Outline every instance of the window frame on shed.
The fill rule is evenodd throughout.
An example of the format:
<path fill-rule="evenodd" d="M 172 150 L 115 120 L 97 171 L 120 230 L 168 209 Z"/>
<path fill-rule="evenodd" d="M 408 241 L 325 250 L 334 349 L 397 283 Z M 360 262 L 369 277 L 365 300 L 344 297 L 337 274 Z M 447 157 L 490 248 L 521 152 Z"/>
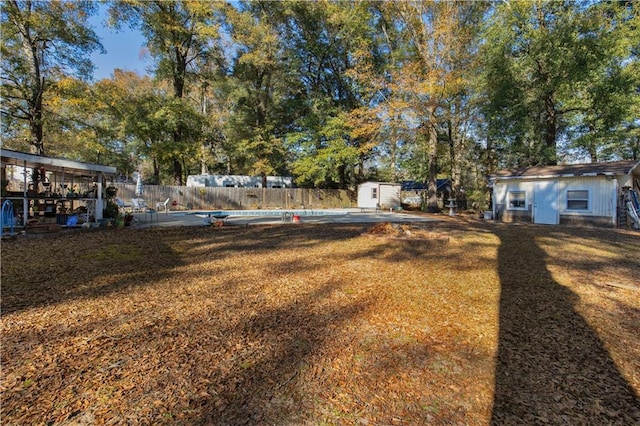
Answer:
<path fill-rule="evenodd" d="M 507 193 L 507 197 L 506 202 L 508 210 L 527 210 L 528 206 L 527 205 L 527 191 L 523 190 L 508 190 Z M 516 194 L 522 194 L 522 198 L 523 206 L 514 206 L 513 203 L 515 201 L 519 201 L 520 199 L 516 200 L 512 200 L 511 196 Z"/>
<path fill-rule="evenodd" d="M 580 189 L 572 188 L 565 191 L 566 209 L 567 211 L 576 212 L 587 212 L 591 210 L 591 191 L 588 189 Z M 579 194 L 583 197 L 575 198 L 570 198 L 570 193 L 586 193 L 586 199 L 583 194 Z M 586 202 L 586 207 L 575 207 L 576 204 L 580 206 L 584 205 Z"/>

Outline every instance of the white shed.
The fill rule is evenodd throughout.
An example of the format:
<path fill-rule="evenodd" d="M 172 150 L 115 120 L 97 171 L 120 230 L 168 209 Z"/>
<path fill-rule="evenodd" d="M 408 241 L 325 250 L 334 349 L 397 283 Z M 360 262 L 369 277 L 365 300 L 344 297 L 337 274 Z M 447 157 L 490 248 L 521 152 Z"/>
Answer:
<path fill-rule="evenodd" d="M 623 197 L 629 190 L 636 191 L 640 190 L 640 162 L 631 160 L 613 162 L 533 167 L 499 171 L 490 177 L 492 187 L 493 217 L 504 222 L 524 221 L 542 224 L 589 224 L 605 226 L 620 226 L 626 219 L 628 211 Z"/>
<path fill-rule="evenodd" d="M 401 191 L 402 185 L 399 183 L 377 182 L 366 182 L 358 186 L 358 207 L 361 208 L 387 209 L 391 208 L 395 209 L 401 207 Z"/>

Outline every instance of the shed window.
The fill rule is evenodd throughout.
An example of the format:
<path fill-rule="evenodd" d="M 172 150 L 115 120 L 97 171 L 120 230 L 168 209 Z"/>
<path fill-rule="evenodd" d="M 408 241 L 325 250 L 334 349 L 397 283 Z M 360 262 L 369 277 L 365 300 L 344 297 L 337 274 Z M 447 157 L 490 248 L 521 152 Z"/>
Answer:
<path fill-rule="evenodd" d="M 526 191 L 510 191 L 508 194 L 508 209 L 526 209 Z"/>
<path fill-rule="evenodd" d="M 567 210 L 589 210 L 589 190 L 567 190 Z"/>
<path fill-rule="evenodd" d="M 378 194 L 377 193 L 378 189 L 376 188 L 372 188 L 371 194 L 371 198 L 373 199 L 377 199 L 378 198 Z"/>

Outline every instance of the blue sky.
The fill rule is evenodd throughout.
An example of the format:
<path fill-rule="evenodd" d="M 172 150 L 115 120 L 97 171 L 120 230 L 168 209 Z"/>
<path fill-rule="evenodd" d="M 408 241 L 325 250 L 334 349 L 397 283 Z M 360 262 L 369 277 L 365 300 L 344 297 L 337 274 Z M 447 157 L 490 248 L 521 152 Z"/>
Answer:
<path fill-rule="evenodd" d="M 150 66 L 150 60 L 141 56 L 145 48 L 145 38 L 138 32 L 125 27 L 118 31 L 106 27 L 105 21 L 107 16 L 105 7 L 101 5 L 99 13 L 91 18 L 90 21 L 96 33 L 100 38 L 104 48 L 107 52 L 106 54 L 92 53 L 91 58 L 96 68 L 94 71 L 94 80 L 97 81 L 102 79 L 111 77 L 114 69 L 132 70 L 142 75 L 146 73 L 146 68 Z"/>

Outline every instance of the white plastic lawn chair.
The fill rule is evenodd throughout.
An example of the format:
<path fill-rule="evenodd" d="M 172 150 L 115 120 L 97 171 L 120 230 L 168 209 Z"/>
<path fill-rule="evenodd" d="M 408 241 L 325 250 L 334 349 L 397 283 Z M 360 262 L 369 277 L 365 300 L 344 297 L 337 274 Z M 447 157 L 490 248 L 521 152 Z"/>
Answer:
<path fill-rule="evenodd" d="M 156 210 L 159 211 L 164 210 L 165 214 L 168 214 L 168 205 L 170 201 L 170 198 L 168 198 L 163 202 L 157 202 L 156 205 Z"/>
<path fill-rule="evenodd" d="M 133 198 L 132 201 L 131 199 L 132 203 L 133 212 L 145 212 L 147 208 L 145 201 L 141 198 Z"/>

